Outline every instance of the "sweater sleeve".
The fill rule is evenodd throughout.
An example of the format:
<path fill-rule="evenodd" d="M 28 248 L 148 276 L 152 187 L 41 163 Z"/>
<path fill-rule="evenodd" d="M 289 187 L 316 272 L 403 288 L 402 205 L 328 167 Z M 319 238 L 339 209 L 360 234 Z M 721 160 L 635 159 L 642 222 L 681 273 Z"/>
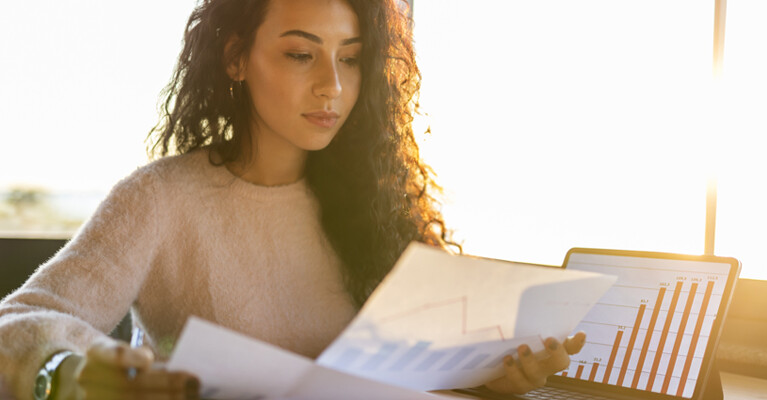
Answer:
<path fill-rule="evenodd" d="M 69 243 L 47 262 L 38 268 L 25 284 L 0 302 L 0 372 L 12 394 L 19 400 L 31 399 L 35 375 L 44 360 L 53 353 L 65 349 L 82 353 L 96 339 L 107 335 L 130 309 L 146 277 L 159 239 L 156 197 L 157 177 L 150 167 L 143 167 L 116 185 L 94 214 Z"/>

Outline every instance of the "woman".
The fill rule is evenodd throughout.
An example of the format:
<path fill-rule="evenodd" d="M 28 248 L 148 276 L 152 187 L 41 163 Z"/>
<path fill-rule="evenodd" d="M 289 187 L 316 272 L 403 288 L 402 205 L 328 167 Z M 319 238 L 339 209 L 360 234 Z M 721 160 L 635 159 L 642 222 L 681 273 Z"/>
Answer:
<path fill-rule="evenodd" d="M 436 187 L 418 153 L 411 126 L 419 79 L 407 23 L 392 0 L 205 0 L 190 16 L 177 69 L 166 91 L 165 117 L 156 129 L 155 149 L 160 155 L 179 154 L 157 160 L 120 182 L 73 240 L 0 305 L 0 371 L 18 399 L 30 399 L 36 374 L 52 380 L 53 395 L 38 387 L 37 398 L 72 398 L 75 392 L 88 399 L 197 396 L 199 384 L 189 374 L 150 369 L 155 357 L 166 358 L 187 317 L 193 314 L 313 358 L 342 330 L 411 240 L 445 247 L 444 225 L 430 191 Z M 507 359 L 506 376 L 487 385 L 498 391 L 524 392 L 542 384 L 546 376 L 567 366 L 569 353 L 578 351 L 583 342 L 582 334 L 562 345 L 549 338 L 550 357 L 539 362 L 522 347 L 519 362 Z M 129 308 L 152 348 L 133 349 L 105 337 Z M 130 367 L 139 371 L 132 379 L 125 373 Z"/>

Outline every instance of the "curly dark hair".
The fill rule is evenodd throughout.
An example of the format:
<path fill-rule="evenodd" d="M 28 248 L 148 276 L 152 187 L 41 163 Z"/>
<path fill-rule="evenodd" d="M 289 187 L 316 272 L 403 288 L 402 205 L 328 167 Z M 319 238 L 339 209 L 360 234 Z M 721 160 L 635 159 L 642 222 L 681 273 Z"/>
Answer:
<path fill-rule="evenodd" d="M 348 119 L 327 148 L 309 153 L 306 168 L 306 181 L 319 201 L 323 228 L 342 262 L 346 289 L 360 307 L 412 240 L 444 248 L 451 244 L 435 196 L 441 191 L 432 178 L 433 172 L 421 160 L 412 127 L 413 116 L 417 111 L 421 76 L 415 60 L 410 19 L 394 0 L 347 0 L 357 15 L 361 29 L 362 49 L 359 60 L 362 76 L 359 97 Z M 250 134 L 250 97 L 245 87 L 237 88 L 236 102 L 230 96 L 232 82 L 226 71 L 226 65 L 239 58 L 252 47 L 256 32 L 267 12 L 268 0 L 203 0 L 192 13 L 187 24 L 183 48 L 171 81 L 164 90 L 163 118 L 149 134 L 156 137 L 150 152 L 162 156 L 174 152 L 182 154 L 204 146 L 211 149 L 211 163 L 219 165 L 242 157 L 243 138 Z M 225 53 L 226 42 L 233 34 L 241 39 Z"/>

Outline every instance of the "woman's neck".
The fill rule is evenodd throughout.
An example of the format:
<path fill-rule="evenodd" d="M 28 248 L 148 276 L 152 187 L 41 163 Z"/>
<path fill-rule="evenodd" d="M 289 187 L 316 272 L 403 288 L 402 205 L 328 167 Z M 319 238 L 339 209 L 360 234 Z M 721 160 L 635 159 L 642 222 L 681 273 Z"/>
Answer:
<path fill-rule="evenodd" d="M 239 159 L 226 165 L 228 170 L 242 179 L 251 183 L 264 186 L 275 186 L 284 185 L 296 182 L 304 176 L 305 166 L 308 152 L 293 145 L 282 138 L 266 134 L 260 136 L 257 130 L 250 135 L 256 137 L 255 142 L 248 136 L 243 141 L 243 151 Z"/>

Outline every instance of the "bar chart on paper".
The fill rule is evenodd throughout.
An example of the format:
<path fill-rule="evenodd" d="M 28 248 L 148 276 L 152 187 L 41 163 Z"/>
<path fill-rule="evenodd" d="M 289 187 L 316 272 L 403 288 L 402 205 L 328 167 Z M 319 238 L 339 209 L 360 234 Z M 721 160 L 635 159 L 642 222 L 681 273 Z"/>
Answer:
<path fill-rule="evenodd" d="M 619 280 L 594 307 L 576 329 L 587 332 L 588 338 L 583 350 L 573 357 L 573 363 L 560 375 L 596 382 L 685 397 L 692 397 L 704 353 L 727 280 L 728 266 L 719 264 L 621 257 L 619 265 L 610 264 L 609 259 L 591 260 L 571 259 L 567 268 L 599 272 L 617 275 Z"/>
<path fill-rule="evenodd" d="M 503 356 L 512 352 L 508 344 L 496 344 L 492 345 L 459 347 L 444 349 L 430 349 L 432 343 L 427 341 L 418 341 L 414 346 L 405 346 L 394 343 L 385 343 L 371 355 L 366 355 L 364 349 L 351 347 L 344 350 L 333 364 L 338 365 L 354 366 L 364 371 L 375 371 L 379 373 L 408 371 L 412 373 L 440 371 L 441 372 L 451 372 L 458 369 L 473 370 L 480 368 L 495 368 L 501 364 Z"/>
<path fill-rule="evenodd" d="M 379 326 L 365 334 L 364 328 L 356 331 L 357 340 L 350 342 L 343 341 L 332 344 L 317 360 L 320 364 L 363 376 L 372 377 L 392 383 L 420 389 L 419 385 L 430 387 L 440 387 L 446 382 L 454 381 L 456 374 L 469 381 L 488 374 L 502 364 L 504 356 L 511 354 L 518 343 L 514 341 L 504 341 L 503 331 L 499 325 L 471 328 L 467 328 L 467 305 L 470 301 L 465 295 L 457 298 L 426 304 L 408 311 L 388 316 L 379 320 Z M 378 336 L 378 330 L 386 328 L 388 323 L 396 323 L 401 322 L 412 323 L 420 319 L 433 322 L 440 319 L 452 320 L 455 326 L 445 326 L 445 330 L 454 332 L 457 337 L 471 336 L 480 334 L 491 341 L 445 347 L 430 340 L 385 340 Z M 363 338 L 370 337 L 370 341 Z"/>

